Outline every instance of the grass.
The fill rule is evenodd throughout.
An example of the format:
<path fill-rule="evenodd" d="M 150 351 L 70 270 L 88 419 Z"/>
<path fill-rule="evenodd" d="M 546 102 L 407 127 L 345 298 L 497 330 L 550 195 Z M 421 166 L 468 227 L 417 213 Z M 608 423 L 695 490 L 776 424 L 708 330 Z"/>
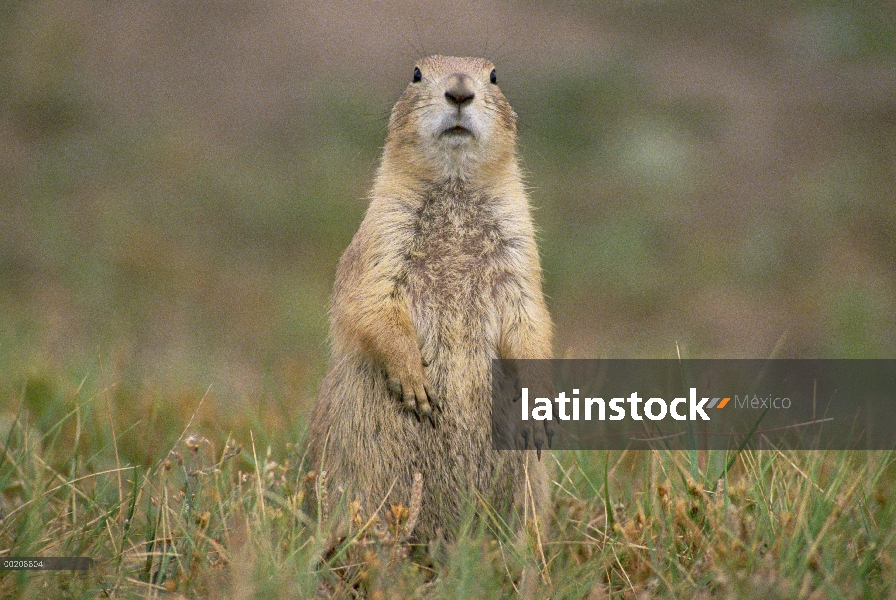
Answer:
<path fill-rule="evenodd" d="M 142 465 L 129 462 L 121 453 L 140 427 L 116 427 L 102 393 L 86 399 L 81 389 L 79 399 L 56 423 L 36 428 L 24 408 L 6 420 L 0 464 L 0 550 L 3 556 L 90 556 L 97 561 L 88 572 L 0 571 L 0 597 L 52 597 L 301 598 L 311 597 L 434 598 L 650 598 L 654 597 L 883 598 L 896 595 L 896 534 L 893 491 L 896 466 L 891 452 L 794 452 L 744 451 L 733 457 L 721 452 L 556 452 L 546 457 L 555 464 L 554 515 L 540 546 L 531 532 L 522 540 L 487 519 L 466 522 L 457 541 L 432 543 L 427 549 L 408 545 L 402 538 L 408 507 L 388 506 L 381 521 L 362 521 L 356 511 L 325 520 L 312 517 L 303 506 L 317 475 L 302 470 L 304 447 L 271 440 L 282 452 L 261 447 L 253 430 L 245 440 L 201 436 L 192 417 L 168 432 L 174 446 L 162 446 Z M 103 431 L 85 444 L 87 429 Z"/>

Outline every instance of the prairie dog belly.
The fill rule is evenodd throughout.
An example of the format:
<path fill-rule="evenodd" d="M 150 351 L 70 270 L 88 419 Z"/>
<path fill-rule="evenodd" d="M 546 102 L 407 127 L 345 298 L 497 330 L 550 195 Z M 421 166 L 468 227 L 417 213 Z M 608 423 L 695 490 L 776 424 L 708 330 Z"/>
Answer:
<path fill-rule="evenodd" d="M 504 251 L 504 237 L 485 209 L 476 210 L 468 204 L 458 211 L 454 206 L 464 201 L 440 199 L 443 203 L 423 212 L 421 226 L 411 253 L 407 285 L 410 314 L 420 340 L 421 352 L 430 365 L 430 376 L 450 404 L 490 401 L 481 384 L 474 390 L 473 382 L 490 381 L 491 360 L 499 357 L 500 317 L 505 301 L 501 296 L 502 284 L 507 278 Z"/>

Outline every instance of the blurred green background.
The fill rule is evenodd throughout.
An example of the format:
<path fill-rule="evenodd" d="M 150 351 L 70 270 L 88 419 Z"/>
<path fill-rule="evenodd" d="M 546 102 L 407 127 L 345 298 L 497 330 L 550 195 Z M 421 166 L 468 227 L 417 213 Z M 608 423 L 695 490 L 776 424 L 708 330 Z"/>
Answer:
<path fill-rule="evenodd" d="M 176 438 L 205 396 L 193 426 L 211 437 L 253 430 L 264 439 L 299 436 L 327 361 L 327 302 L 338 259 L 363 216 L 392 104 L 409 80 L 416 57 L 434 53 L 487 56 L 497 64 L 500 85 L 520 116 L 520 156 L 528 175 L 559 357 L 673 357 L 677 346 L 689 357 L 895 357 L 896 341 L 896 11 L 892 3 L 812 2 L 455 2 L 355 4 L 351 2 L 115 2 L 5 0 L 0 8 L 0 413 L 21 413 L 45 431 L 78 405 L 87 424 L 117 423 L 127 458 L 140 461 Z"/>

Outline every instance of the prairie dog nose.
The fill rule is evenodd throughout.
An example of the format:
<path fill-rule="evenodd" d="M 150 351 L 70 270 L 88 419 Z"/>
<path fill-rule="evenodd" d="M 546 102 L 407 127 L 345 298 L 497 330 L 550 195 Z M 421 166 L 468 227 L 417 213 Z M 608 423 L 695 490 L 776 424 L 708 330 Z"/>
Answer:
<path fill-rule="evenodd" d="M 471 80 L 470 76 L 463 73 L 457 73 L 452 75 L 448 79 L 448 84 L 445 96 L 449 103 L 461 107 L 469 103 L 474 99 L 475 95 L 471 87 Z"/>

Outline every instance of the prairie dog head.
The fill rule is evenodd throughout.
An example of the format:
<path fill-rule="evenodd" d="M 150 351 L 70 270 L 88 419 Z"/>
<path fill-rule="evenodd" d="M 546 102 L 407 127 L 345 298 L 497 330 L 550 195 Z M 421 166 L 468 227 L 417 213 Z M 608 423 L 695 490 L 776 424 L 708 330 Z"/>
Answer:
<path fill-rule="evenodd" d="M 430 174 L 439 178 L 455 178 L 464 179 L 475 176 L 477 172 L 501 167 L 514 161 L 516 134 L 516 115 L 498 87 L 496 70 L 492 63 L 484 59 L 431 56 L 418 61 L 411 74 L 411 81 L 392 110 L 385 152 L 390 165 L 405 163 L 419 175 Z"/>

